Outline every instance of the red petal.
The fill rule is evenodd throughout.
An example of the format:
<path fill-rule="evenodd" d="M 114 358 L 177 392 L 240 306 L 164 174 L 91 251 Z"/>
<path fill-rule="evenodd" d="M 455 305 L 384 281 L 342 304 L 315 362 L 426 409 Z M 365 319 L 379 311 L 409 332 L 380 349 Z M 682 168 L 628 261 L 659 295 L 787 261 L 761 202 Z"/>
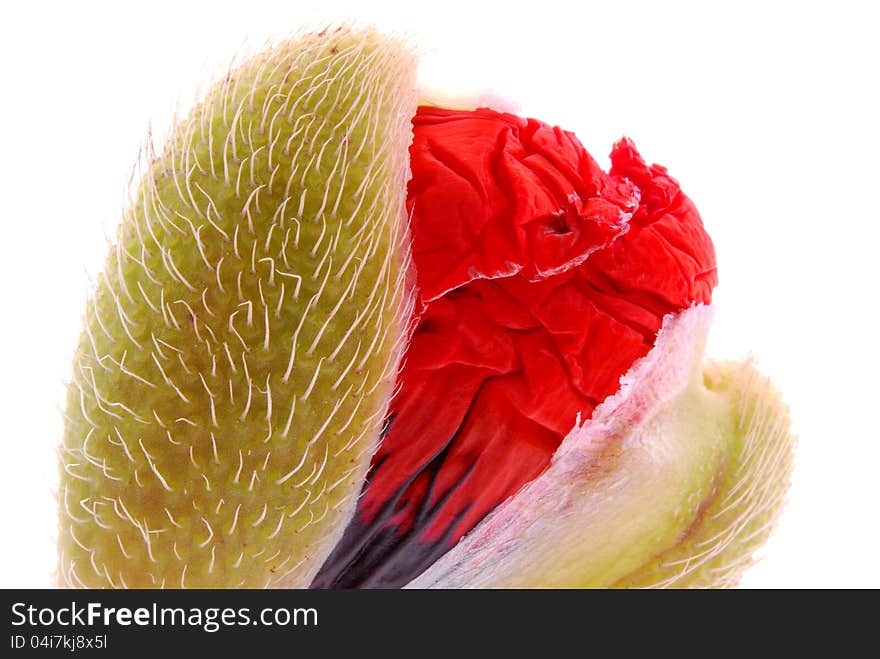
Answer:
<path fill-rule="evenodd" d="M 485 109 L 468 112 L 421 107 L 414 121 L 409 198 L 414 258 L 424 311 L 417 324 L 399 380 L 400 392 L 391 404 L 388 429 L 354 519 L 315 581 L 316 586 L 400 586 L 418 574 L 500 503 L 542 472 L 579 415 L 588 419 L 597 403 L 618 390 L 620 376 L 652 346 L 663 316 L 699 303 L 708 303 L 717 280 L 714 250 L 695 208 L 662 166 L 647 166 L 628 139 L 614 145 L 611 173 L 605 174 L 572 134 L 539 122 Z"/>
<path fill-rule="evenodd" d="M 423 302 L 429 302 L 475 279 L 494 279 L 522 272 L 530 279 L 539 279 L 583 261 L 593 250 L 600 249 L 626 231 L 626 222 L 639 201 L 634 189 L 621 179 L 611 182 L 572 134 L 539 122 L 485 109 L 466 112 L 421 107 L 414 120 L 414 140 L 410 151 L 413 176 L 409 189 L 409 205 L 416 218 L 411 225 L 413 250 Z"/>

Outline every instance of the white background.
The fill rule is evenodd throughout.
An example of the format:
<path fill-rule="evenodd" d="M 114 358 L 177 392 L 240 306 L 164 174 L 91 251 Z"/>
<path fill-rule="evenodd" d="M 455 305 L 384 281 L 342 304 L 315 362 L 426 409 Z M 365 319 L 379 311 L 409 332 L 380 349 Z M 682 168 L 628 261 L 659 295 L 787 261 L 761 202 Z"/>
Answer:
<path fill-rule="evenodd" d="M 60 402 L 89 286 L 87 273 L 97 273 L 122 210 L 131 171 L 150 120 L 159 137 L 166 131 L 176 101 L 189 106 L 199 85 L 219 73 L 235 52 L 288 32 L 317 17 L 366 17 L 385 29 L 404 30 L 422 50 L 421 78 L 448 91 L 491 89 L 519 104 L 520 112 L 573 130 L 603 165 L 613 140 L 625 134 L 634 139 L 647 159 L 665 164 L 699 206 L 718 253 L 721 280 L 711 353 L 729 358 L 753 354 L 786 394 L 800 440 L 789 503 L 778 530 L 742 583 L 751 587 L 880 587 L 877 483 L 880 469 L 878 322 L 878 184 L 880 180 L 877 22 L 869 3 L 750 3 L 509 2 L 349 3 L 322 2 L 323 12 L 291 0 L 274 4 L 249 0 L 232 3 L 139 2 L 126 5 L 3 3 L 0 13 L 0 310 L 0 406 L 3 449 L 0 464 L 0 587 L 49 586 L 55 558 L 54 447 L 61 435 Z"/>

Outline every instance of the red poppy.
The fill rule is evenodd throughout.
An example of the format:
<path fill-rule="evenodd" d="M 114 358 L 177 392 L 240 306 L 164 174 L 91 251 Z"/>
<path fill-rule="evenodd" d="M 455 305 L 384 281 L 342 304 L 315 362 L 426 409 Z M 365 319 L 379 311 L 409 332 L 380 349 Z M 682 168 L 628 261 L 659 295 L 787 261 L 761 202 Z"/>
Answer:
<path fill-rule="evenodd" d="M 619 378 L 652 347 L 664 316 L 700 303 L 708 304 L 717 281 L 715 253 L 696 208 L 662 166 L 647 165 L 627 138 L 613 145 L 610 172 L 604 172 L 572 133 L 536 121 L 484 108 L 464 112 L 421 106 L 415 118 L 408 195 L 414 260 L 421 305 L 380 446 L 354 518 L 312 585 L 318 587 L 398 587 L 418 575 L 502 502 L 544 471 L 564 436 L 619 386 Z"/>

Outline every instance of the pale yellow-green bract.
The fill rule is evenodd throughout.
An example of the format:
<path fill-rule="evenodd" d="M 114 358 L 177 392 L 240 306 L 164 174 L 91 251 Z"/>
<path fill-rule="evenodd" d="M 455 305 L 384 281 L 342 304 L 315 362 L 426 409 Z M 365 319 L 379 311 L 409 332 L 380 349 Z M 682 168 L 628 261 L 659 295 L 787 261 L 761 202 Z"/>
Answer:
<path fill-rule="evenodd" d="M 413 57 L 401 43 L 368 30 L 342 29 L 283 41 L 230 72 L 175 129 L 160 155 L 149 154 L 136 198 L 126 212 L 87 311 L 68 390 L 61 463 L 58 583 L 91 587 L 250 587 L 307 585 L 349 519 L 375 446 L 398 366 L 412 302 L 404 281 L 408 260 L 405 202 L 411 123 L 416 103 Z"/>

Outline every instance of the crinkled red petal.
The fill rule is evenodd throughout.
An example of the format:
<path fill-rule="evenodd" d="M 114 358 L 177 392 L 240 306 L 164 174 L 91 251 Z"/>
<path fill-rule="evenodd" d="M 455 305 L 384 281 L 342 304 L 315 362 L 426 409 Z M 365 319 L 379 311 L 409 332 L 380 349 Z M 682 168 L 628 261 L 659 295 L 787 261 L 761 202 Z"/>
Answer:
<path fill-rule="evenodd" d="M 535 120 L 489 110 L 458 111 L 421 107 L 415 117 L 408 202 L 418 286 L 424 307 L 407 352 L 385 434 L 354 519 L 313 583 L 319 587 L 400 586 L 419 574 L 500 503 L 542 472 L 577 418 L 589 418 L 595 406 L 618 389 L 620 377 L 652 347 L 663 316 L 709 300 L 717 279 L 714 249 L 694 206 L 662 166 L 647 165 L 627 138 L 613 146 L 610 172 L 603 171 L 572 134 Z"/>

